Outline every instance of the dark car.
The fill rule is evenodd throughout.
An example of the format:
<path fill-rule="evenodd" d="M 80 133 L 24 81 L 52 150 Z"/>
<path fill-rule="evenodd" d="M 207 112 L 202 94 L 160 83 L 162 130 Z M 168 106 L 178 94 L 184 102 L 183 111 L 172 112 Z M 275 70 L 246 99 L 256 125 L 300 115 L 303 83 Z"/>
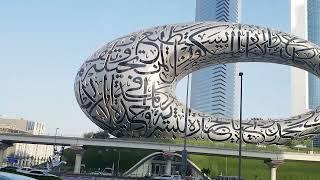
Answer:
<path fill-rule="evenodd" d="M 32 170 L 28 172 L 25 174 L 29 174 L 39 176 L 54 177 L 58 177 L 52 174 L 50 174 L 43 170 Z"/>
<path fill-rule="evenodd" d="M 8 166 L 0 168 L 0 171 L 9 172 L 16 172 L 17 170 L 18 168 L 19 170 L 19 167 L 13 166 Z"/>
<path fill-rule="evenodd" d="M 36 179 L 29 177 L 21 175 L 10 173 L 4 172 L 0 172 L 0 179 L 3 180 L 36 180 Z"/>

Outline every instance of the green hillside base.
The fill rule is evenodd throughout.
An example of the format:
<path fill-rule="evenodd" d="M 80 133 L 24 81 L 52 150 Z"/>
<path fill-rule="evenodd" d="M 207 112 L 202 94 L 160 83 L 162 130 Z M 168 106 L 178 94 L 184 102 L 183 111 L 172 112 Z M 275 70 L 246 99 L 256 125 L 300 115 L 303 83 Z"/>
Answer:
<path fill-rule="evenodd" d="M 277 172 L 277 180 L 320 180 L 320 162 L 292 161 L 286 161 L 278 167 Z M 198 155 L 189 155 L 189 159 L 190 159 L 197 165 L 202 169 L 205 168 L 209 168 L 211 177 L 220 175 L 237 176 L 238 174 L 238 158 L 210 156 Z M 246 180 L 270 180 L 270 170 L 266 164 L 262 160 L 248 159 L 242 159 L 242 176 Z"/>

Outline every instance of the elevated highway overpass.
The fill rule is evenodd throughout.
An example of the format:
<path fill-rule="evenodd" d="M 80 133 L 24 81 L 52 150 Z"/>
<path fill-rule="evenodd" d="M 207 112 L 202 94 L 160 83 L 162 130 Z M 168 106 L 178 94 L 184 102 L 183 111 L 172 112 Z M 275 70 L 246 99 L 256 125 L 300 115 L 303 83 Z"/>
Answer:
<path fill-rule="evenodd" d="M 157 142 L 133 140 L 115 138 L 105 139 L 96 139 L 76 137 L 51 136 L 41 135 L 15 134 L 0 133 L 0 141 L 4 143 L 10 143 L 8 144 L 17 143 L 42 144 L 51 145 L 55 144 L 65 146 L 94 146 L 111 147 L 122 148 L 145 149 L 170 152 L 179 152 L 183 150 L 183 145 L 179 144 L 161 143 Z M 291 152 L 272 152 L 248 150 L 243 150 L 242 152 L 244 157 L 267 160 L 270 159 L 288 160 L 311 161 L 316 161 L 320 162 L 320 154 L 293 153 Z M 210 155 L 231 156 L 238 156 L 238 150 L 221 148 L 215 148 L 203 146 L 193 146 L 187 145 L 187 152 L 194 154 Z"/>
<path fill-rule="evenodd" d="M 114 148 L 122 148 L 145 149 L 168 152 L 181 152 L 183 149 L 183 145 L 179 144 L 152 142 L 147 139 L 140 140 L 134 139 L 122 139 L 118 138 L 108 139 L 96 139 L 76 137 L 51 136 L 41 135 L 14 134 L 0 133 L 0 141 L 4 144 L 23 143 L 38 144 L 70 146 L 75 150 L 76 154 L 75 166 L 74 173 L 80 173 L 80 168 L 83 150 L 82 146 L 98 146 Z M 320 162 L 320 154 L 295 153 L 289 152 L 269 152 L 249 150 L 242 150 L 242 156 L 249 158 L 261 159 L 265 161 L 268 165 L 270 167 L 271 177 L 276 177 L 276 170 L 279 165 L 285 160 L 306 161 L 313 161 Z M 216 148 L 201 146 L 187 146 L 188 153 L 195 154 L 209 155 L 226 156 L 238 156 L 238 150 L 221 148 Z M 2 150 L 4 149 L 0 149 L 0 155 Z M 270 178 L 273 180 L 275 178 Z"/>

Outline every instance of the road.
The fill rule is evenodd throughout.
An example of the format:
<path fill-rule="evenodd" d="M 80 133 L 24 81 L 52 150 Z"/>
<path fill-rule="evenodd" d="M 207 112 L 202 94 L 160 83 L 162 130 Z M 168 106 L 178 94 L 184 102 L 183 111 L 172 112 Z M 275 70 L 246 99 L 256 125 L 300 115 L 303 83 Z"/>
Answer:
<path fill-rule="evenodd" d="M 92 176 L 88 176 L 82 175 L 84 176 L 78 175 L 80 176 L 76 175 L 71 175 L 69 176 L 62 176 L 61 178 L 64 180 L 129 180 L 126 178 L 110 177 L 102 177 Z"/>

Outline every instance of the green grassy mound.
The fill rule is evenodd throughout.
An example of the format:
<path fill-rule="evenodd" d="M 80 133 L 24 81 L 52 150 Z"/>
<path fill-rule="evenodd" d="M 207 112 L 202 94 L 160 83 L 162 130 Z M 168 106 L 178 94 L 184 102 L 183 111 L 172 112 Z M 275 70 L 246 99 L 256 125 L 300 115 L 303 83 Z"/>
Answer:
<path fill-rule="evenodd" d="M 277 170 L 277 179 L 284 180 L 320 180 L 320 163 L 316 162 L 294 161 L 285 161 Z M 212 177 L 219 175 L 237 176 L 238 170 L 238 159 L 229 157 L 206 156 L 202 155 L 189 155 L 189 158 L 197 165 L 202 169 L 204 168 L 208 168 L 210 172 L 209 175 Z M 244 179 L 253 180 L 266 180 L 270 179 L 270 171 L 267 165 L 262 160 L 250 159 L 242 159 L 242 175 Z"/>

